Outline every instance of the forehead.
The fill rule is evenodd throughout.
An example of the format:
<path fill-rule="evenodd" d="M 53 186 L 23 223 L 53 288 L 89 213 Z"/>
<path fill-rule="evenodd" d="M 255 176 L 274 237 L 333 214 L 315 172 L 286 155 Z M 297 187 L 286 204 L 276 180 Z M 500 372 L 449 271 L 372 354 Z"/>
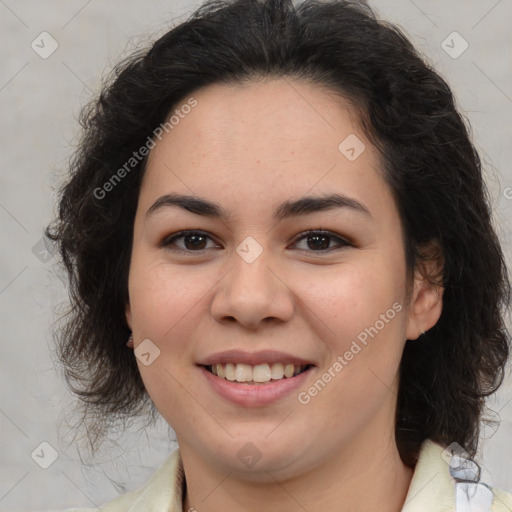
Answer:
<path fill-rule="evenodd" d="M 276 202 L 284 196 L 300 196 L 312 191 L 327 193 L 336 191 L 371 202 L 371 197 L 392 201 L 388 188 L 382 177 L 379 155 L 366 138 L 360 127 L 354 109 L 338 95 L 318 85 L 286 78 L 232 85 L 216 84 L 202 88 L 193 94 L 196 106 L 180 110 L 190 98 L 186 98 L 173 108 L 173 128 L 162 136 L 150 153 L 141 190 L 141 201 L 149 201 L 169 191 L 193 193 L 207 197 L 214 195 L 218 201 L 247 208 L 258 203 L 263 209 L 263 203 Z"/>
<path fill-rule="evenodd" d="M 173 118 L 177 123 L 172 130 L 172 137 L 166 137 L 168 143 L 179 145 L 189 158 L 222 156 L 233 159 L 241 159 L 262 154 L 276 161 L 284 161 L 297 152 L 303 156 L 316 157 L 337 154 L 340 137 L 354 132 L 357 118 L 347 101 L 318 85 L 287 78 L 229 85 L 225 84 L 214 84 L 198 90 L 194 95 L 197 104 L 188 114 Z M 186 102 L 185 98 L 174 107 L 173 112 L 180 111 Z"/>

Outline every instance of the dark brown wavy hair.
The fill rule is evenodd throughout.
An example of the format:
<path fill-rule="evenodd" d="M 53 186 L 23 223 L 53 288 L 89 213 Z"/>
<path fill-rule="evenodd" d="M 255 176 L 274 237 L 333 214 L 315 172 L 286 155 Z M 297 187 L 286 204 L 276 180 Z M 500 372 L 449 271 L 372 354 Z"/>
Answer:
<path fill-rule="evenodd" d="M 455 441 L 475 456 L 485 399 L 501 385 L 511 344 L 504 322 L 504 308 L 510 303 L 510 288 L 502 250 L 492 224 L 490 204 L 482 177 L 480 159 L 471 141 L 466 123 L 457 109 L 449 86 L 417 52 L 400 28 L 377 19 L 371 9 L 361 1 L 306 1 L 294 6 L 290 0 L 217 0 L 208 2 L 149 47 L 119 64 L 96 98 L 82 111 L 83 138 L 71 161 L 67 181 L 60 191 L 58 216 L 45 232 L 57 245 L 69 278 L 71 307 L 57 334 L 58 352 L 69 386 L 80 397 L 89 434 L 98 441 L 117 420 L 156 413 L 140 376 L 132 350 L 125 347 L 129 332 L 125 316 L 134 217 L 146 158 L 141 159 L 105 197 L 97 191 L 143 146 L 178 103 L 198 89 L 213 83 L 235 84 L 267 77 L 287 77 L 307 80 L 342 95 L 357 107 L 364 130 L 382 156 L 385 177 L 395 197 L 403 225 L 406 261 L 409 273 L 426 258 L 421 249 L 430 242 L 438 244 L 444 258 L 443 281 L 443 312 L 437 324 L 417 341 L 407 341 L 402 358 L 396 421 L 396 437 L 402 460 L 413 467 L 422 441 L 429 438 L 446 446 Z"/>

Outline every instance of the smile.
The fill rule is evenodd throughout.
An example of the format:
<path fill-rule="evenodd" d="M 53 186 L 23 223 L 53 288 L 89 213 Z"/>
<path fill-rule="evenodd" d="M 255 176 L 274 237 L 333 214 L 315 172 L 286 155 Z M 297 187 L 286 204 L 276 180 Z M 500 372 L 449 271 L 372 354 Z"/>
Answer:
<path fill-rule="evenodd" d="M 315 369 L 315 365 L 296 366 L 279 363 L 267 364 L 260 364 L 253 367 L 249 365 L 229 363 L 213 365 L 214 371 L 211 366 L 197 365 L 208 387 L 220 398 L 236 405 L 247 407 L 262 407 L 293 396 L 293 392 L 297 393 L 300 387 L 304 386 L 309 376 Z M 266 380 L 262 382 L 256 382 L 254 378 L 258 379 L 259 371 Z M 272 378 L 272 367 L 274 367 L 274 375 L 283 375 L 277 379 Z M 212 371 L 218 372 L 219 365 L 221 374 L 224 370 L 224 376 L 216 375 Z M 250 380 L 238 381 L 234 377 Z M 271 379 L 267 378 L 270 371 Z M 229 380 L 226 375 L 234 379 Z M 258 369 L 258 367 L 269 367 L 265 368 Z"/>
<path fill-rule="evenodd" d="M 275 381 L 295 377 L 308 369 L 313 365 L 295 365 L 291 363 L 266 363 L 255 365 L 251 365 L 240 363 L 228 363 L 226 364 L 217 364 L 205 366 L 208 371 L 217 376 L 228 381 L 248 384 L 251 385 L 259 385 Z"/>

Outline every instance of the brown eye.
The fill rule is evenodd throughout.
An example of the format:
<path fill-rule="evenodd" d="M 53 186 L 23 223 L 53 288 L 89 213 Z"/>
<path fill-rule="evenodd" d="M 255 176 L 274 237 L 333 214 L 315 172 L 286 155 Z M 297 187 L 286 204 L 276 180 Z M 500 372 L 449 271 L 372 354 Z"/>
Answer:
<path fill-rule="evenodd" d="M 161 242 L 161 246 L 166 248 L 175 252 L 184 253 L 200 252 L 212 248 L 220 248 L 216 245 L 208 247 L 208 241 L 213 241 L 207 233 L 193 230 L 185 230 L 174 234 L 166 238 Z M 340 249 L 353 244 L 331 232 L 319 230 L 311 230 L 300 235 L 293 244 L 296 245 L 300 242 L 305 242 L 306 247 L 298 248 L 308 252 L 325 253 Z"/>
<path fill-rule="evenodd" d="M 338 236 L 330 232 L 326 231 L 317 230 L 315 231 L 309 231 L 299 237 L 296 242 L 305 240 L 307 248 L 302 248 L 302 249 L 315 252 L 330 252 L 330 250 L 342 248 L 351 245 L 349 242 Z M 337 246 L 331 246 L 332 241 L 336 242 Z"/>
<path fill-rule="evenodd" d="M 198 231 L 182 231 L 163 240 L 162 246 L 178 252 L 198 252 L 209 248 L 207 244 L 210 237 L 205 233 Z M 175 243 L 181 239 L 181 244 Z"/>

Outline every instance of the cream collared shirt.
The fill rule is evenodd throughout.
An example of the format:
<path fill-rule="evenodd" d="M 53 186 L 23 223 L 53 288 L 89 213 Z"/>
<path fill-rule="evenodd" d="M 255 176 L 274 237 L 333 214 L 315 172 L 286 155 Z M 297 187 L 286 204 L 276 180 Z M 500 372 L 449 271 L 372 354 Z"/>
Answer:
<path fill-rule="evenodd" d="M 447 460 L 443 447 L 427 439 L 422 445 L 419 456 L 403 508 L 401 512 L 512 512 L 512 494 L 502 490 L 490 487 L 477 480 L 471 464 L 464 464 L 464 460 L 455 459 Z M 182 507 L 184 479 L 184 473 L 179 450 L 177 448 L 152 476 L 145 485 L 136 490 L 122 495 L 99 508 L 103 512 L 185 512 Z M 78 509 L 67 509 L 62 512 L 93 512 L 99 509 L 84 508 Z"/>

